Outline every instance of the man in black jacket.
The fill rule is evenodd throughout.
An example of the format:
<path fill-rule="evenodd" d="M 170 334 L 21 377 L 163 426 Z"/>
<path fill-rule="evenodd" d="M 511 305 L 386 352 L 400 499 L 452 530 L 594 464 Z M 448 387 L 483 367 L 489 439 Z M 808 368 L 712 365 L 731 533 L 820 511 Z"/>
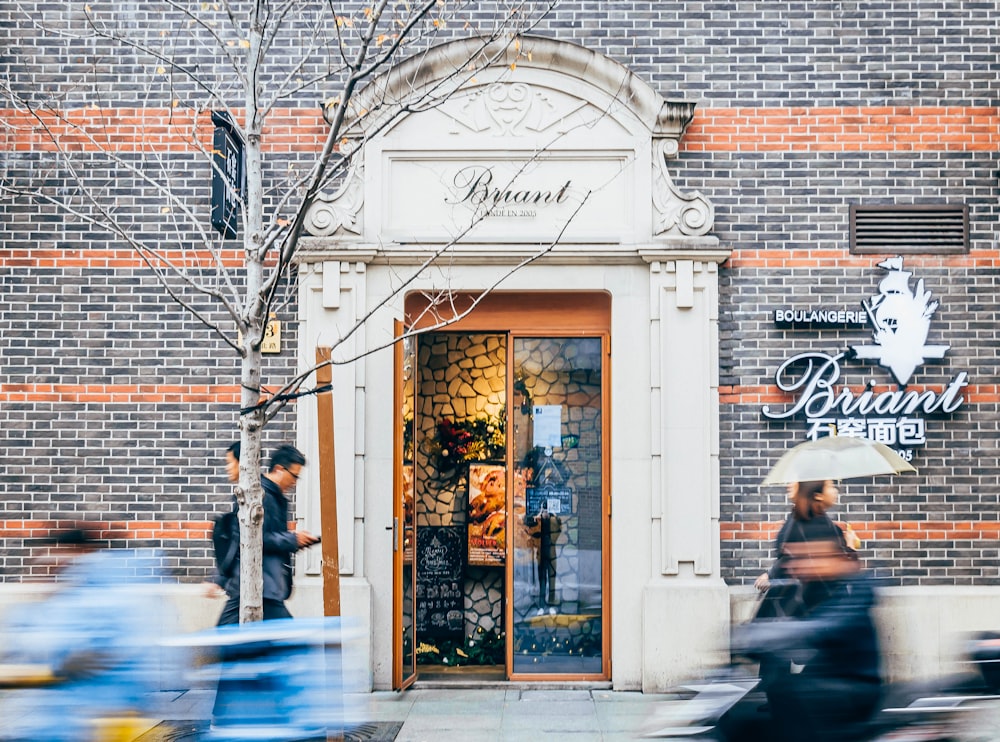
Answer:
<path fill-rule="evenodd" d="M 271 457 L 268 473 L 262 477 L 264 518 L 263 523 L 263 620 L 286 618 L 292 617 L 284 603 L 292 592 L 292 555 L 300 549 L 316 543 L 320 540 L 309 532 L 288 530 L 288 501 L 285 494 L 294 487 L 305 464 L 305 456 L 293 446 L 283 445 L 277 449 Z M 217 625 L 239 624 L 240 602 L 240 567 L 238 561 L 233 573 L 226 582 L 225 589 L 229 597 Z"/>
<path fill-rule="evenodd" d="M 857 562 L 836 539 L 785 544 L 784 554 L 789 575 L 807 585 L 823 583 L 825 589 L 819 602 L 794 619 L 752 622 L 734 634 L 734 651 L 783 662 L 791 671 L 775 675 L 770 681 L 767 692 L 776 740 L 840 740 L 848 729 L 871 716 L 877 707 L 881 692 L 879 644 L 871 612 L 875 601 L 871 580 L 860 571 Z"/>

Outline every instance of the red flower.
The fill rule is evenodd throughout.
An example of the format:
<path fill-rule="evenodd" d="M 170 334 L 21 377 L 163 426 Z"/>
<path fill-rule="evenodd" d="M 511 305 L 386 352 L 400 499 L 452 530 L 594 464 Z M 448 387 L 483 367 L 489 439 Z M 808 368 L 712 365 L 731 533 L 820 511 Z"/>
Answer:
<path fill-rule="evenodd" d="M 473 435 L 468 431 L 458 427 L 448 418 L 444 418 L 438 424 L 438 434 L 443 451 L 447 451 L 447 455 L 460 458 L 467 453 L 467 446 L 473 439 Z"/>

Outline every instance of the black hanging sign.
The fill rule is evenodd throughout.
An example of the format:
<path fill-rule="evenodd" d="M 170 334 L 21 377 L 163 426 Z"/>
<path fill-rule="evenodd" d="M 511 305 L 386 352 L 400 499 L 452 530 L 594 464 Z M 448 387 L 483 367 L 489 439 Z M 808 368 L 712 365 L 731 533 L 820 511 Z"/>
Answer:
<path fill-rule="evenodd" d="M 240 202 L 243 195 L 245 174 L 244 161 L 244 143 L 231 118 L 228 113 L 213 111 L 211 115 L 215 128 L 213 140 L 213 150 L 211 224 L 226 240 L 237 237 Z"/>
<path fill-rule="evenodd" d="M 463 563 L 466 541 L 464 526 L 423 526 L 417 528 L 416 628 L 418 635 L 444 637 L 464 634 Z"/>
<path fill-rule="evenodd" d="M 547 511 L 554 515 L 567 516 L 572 514 L 572 489 L 565 486 L 558 486 L 544 485 L 540 487 L 530 487 L 526 488 L 527 516 L 536 516 L 544 506 Z"/>

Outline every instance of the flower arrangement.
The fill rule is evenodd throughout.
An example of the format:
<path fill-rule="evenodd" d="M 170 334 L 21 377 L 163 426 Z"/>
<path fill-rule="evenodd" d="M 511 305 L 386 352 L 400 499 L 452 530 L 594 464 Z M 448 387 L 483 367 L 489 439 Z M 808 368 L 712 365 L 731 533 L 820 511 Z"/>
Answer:
<path fill-rule="evenodd" d="M 455 421 L 449 418 L 444 418 L 437 423 L 433 437 L 429 437 L 425 443 L 427 452 L 439 471 L 452 471 L 462 462 L 500 460 L 505 457 L 505 428 L 502 414 L 495 416 L 481 416 L 474 419 Z"/>

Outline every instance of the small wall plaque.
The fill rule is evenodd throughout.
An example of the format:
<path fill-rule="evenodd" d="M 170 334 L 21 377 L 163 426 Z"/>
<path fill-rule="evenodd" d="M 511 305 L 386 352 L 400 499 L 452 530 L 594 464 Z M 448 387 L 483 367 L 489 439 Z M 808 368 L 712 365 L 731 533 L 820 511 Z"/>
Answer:
<path fill-rule="evenodd" d="M 281 322 L 273 315 L 266 328 L 261 348 L 262 354 L 277 354 L 281 352 Z M 242 345 L 242 333 L 238 332 L 237 342 Z"/>

